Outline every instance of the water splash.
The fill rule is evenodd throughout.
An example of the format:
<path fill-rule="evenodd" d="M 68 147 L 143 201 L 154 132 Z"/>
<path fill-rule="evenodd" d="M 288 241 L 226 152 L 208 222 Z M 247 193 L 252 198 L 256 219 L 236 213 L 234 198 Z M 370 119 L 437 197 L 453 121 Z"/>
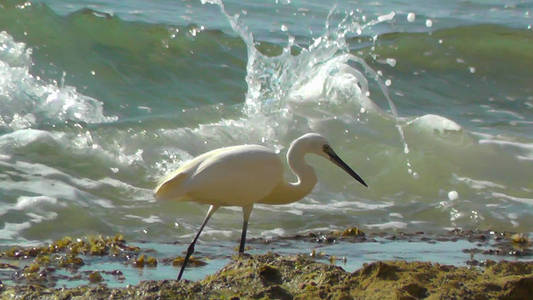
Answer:
<path fill-rule="evenodd" d="M 208 3 L 218 5 L 222 13 L 228 20 L 233 30 L 240 35 L 247 47 L 248 56 L 246 81 L 248 86 L 243 112 L 249 116 L 276 114 L 282 113 L 283 119 L 292 119 L 302 106 L 311 106 L 306 112 L 305 118 L 309 119 L 325 113 L 326 118 L 336 118 L 337 115 L 320 110 L 319 106 L 323 104 L 349 104 L 353 111 L 364 113 L 368 111 L 376 113 L 384 118 L 393 120 L 398 131 L 406 156 L 410 151 L 396 106 L 390 96 L 387 86 L 391 83 L 382 79 L 381 74 L 369 66 L 364 59 L 351 53 L 346 38 L 351 35 L 362 36 L 365 31 L 378 24 L 390 21 L 396 16 L 395 11 L 379 16 L 376 19 L 361 23 L 360 19 L 366 20 L 353 11 L 346 12 L 344 17 L 336 26 L 332 24 L 332 17 L 336 10 L 336 5 L 331 9 L 325 22 L 325 33 L 318 37 L 307 47 L 297 44 L 294 37 L 288 34 L 288 40 L 280 55 L 271 57 L 263 54 L 256 48 L 253 34 L 240 19 L 238 14 L 231 15 L 226 10 L 222 0 L 203 0 L 203 4 Z M 368 77 L 377 85 L 387 101 L 391 114 L 387 113 L 370 98 Z M 409 174 L 416 174 L 408 158 L 406 158 Z M 293 48 L 299 49 L 299 53 L 295 54 Z M 377 36 L 372 41 L 376 42 Z"/>
<path fill-rule="evenodd" d="M 60 84 L 56 82 L 47 83 L 38 76 L 34 76 L 29 72 L 32 65 L 32 50 L 26 47 L 25 43 L 17 42 L 7 32 L 3 31 L 0 34 L 0 103 L 2 107 L 0 114 L 0 128 L 7 128 L 14 130 L 30 128 L 47 123 L 55 124 L 70 120 L 78 122 L 93 123 L 111 122 L 117 120 L 116 116 L 105 116 L 103 112 L 103 103 L 95 99 L 77 92 L 76 88 L 64 84 L 64 78 Z"/>

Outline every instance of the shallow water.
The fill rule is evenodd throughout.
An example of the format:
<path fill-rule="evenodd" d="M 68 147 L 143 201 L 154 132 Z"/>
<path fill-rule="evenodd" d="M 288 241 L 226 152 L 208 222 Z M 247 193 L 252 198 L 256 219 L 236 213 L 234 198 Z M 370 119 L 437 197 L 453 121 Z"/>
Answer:
<path fill-rule="evenodd" d="M 217 147 L 247 143 L 267 144 L 284 155 L 291 140 L 311 130 L 327 136 L 336 152 L 370 184 L 367 190 L 330 164 L 314 156 L 307 159 L 317 169 L 319 184 L 306 199 L 286 206 L 256 205 L 250 222 L 249 237 L 269 237 L 326 228 L 331 229 L 357 225 L 366 230 L 438 231 L 454 227 L 522 231 L 531 231 L 533 208 L 533 33 L 531 29 L 533 2 L 459 1 L 409 3 L 282 1 L 276 3 L 225 1 L 223 6 L 214 2 L 134 1 L 118 4 L 113 1 L 6 1 L 0 7 L 0 244 L 45 242 L 67 235 L 123 233 L 129 240 L 188 241 L 199 225 L 207 207 L 191 203 L 155 202 L 151 192 L 160 177 L 190 158 Z M 227 208 L 216 213 L 201 239 L 232 242 L 240 235 L 241 209 Z"/>
<path fill-rule="evenodd" d="M 254 239 L 247 244 L 247 255 L 274 253 L 278 255 L 293 256 L 300 255 L 327 264 L 334 264 L 341 267 L 348 272 L 353 272 L 372 262 L 397 260 L 433 262 L 443 265 L 466 266 L 472 267 L 484 265 L 488 260 L 527 261 L 531 260 L 531 251 L 506 239 L 499 239 L 500 233 L 495 234 L 486 232 L 469 236 L 454 237 L 452 233 L 436 236 L 422 233 L 393 235 L 389 234 L 364 238 L 346 238 L 340 239 L 317 235 L 316 240 L 308 237 L 285 238 L 272 240 Z M 89 274 L 96 271 L 102 275 L 103 283 L 109 287 L 124 287 L 128 285 L 136 285 L 145 280 L 175 280 L 181 266 L 172 266 L 171 262 L 178 254 L 186 252 L 186 245 L 178 245 L 166 243 L 142 242 L 134 242 L 127 245 L 140 248 L 139 253 L 131 253 L 132 258 L 128 260 L 126 255 L 80 255 L 84 262 L 82 266 L 75 269 L 55 268 L 44 276 L 47 280 L 40 282 L 48 286 L 72 288 L 78 286 L 96 284 L 89 281 Z M 206 276 L 214 274 L 232 261 L 238 254 L 231 250 L 237 246 L 233 241 L 216 241 L 200 242 L 196 247 L 195 258 L 205 263 L 203 266 L 189 267 L 184 272 L 183 279 L 194 281 L 204 280 Z M 19 267 L 16 270 L 5 268 L 0 271 L 0 279 L 6 285 L 25 284 L 25 279 L 16 280 L 24 268 L 37 259 L 16 259 L 2 258 L 0 262 Z M 135 267 L 133 262 L 141 254 L 157 258 L 157 266 Z M 65 256 L 60 251 L 56 256 Z M 118 270 L 121 275 L 115 275 Z M 523 252 L 513 253 L 518 250 Z"/>

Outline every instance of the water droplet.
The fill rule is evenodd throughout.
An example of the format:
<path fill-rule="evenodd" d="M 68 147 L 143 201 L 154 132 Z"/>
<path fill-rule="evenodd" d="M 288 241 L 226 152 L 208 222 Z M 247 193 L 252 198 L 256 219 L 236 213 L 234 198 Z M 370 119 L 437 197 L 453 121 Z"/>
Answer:
<path fill-rule="evenodd" d="M 388 63 L 391 67 L 395 67 L 396 63 L 397 63 L 396 59 L 392 58 L 388 58 L 386 59 L 387 65 Z"/>
<path fill-rule="evenodd" d="M 365 113 L 366 111 L 367 110 L 363 107 L 360 108 L 360 113 Z"/>
<path fill-rule="evenodd" d="M 411 23 L 415 21 L 416 17 L 415 13 L 411 12 L 409 13 L 408 13 L 407 17 L 407 21 Z"/>
<path fill-rule="evenodd" d="M 475 73 L 476 72 L 476 68 L 471 66 L 472 67 L 469 67 L 470 74 L 471 73 Z"/>
<path fill-rule="evenodd" d="M 284 32 L 288 31 L 288 27 L 284 24 L 282 24 L 281 27 L 281 31 Z"/>
<path fill-rule="evenodd" d="M 453 190 L 452 192 L 451 190 L 448 194 L 448 199 L 451 201 L 457 200 L 458 199 L 458 195 L 457 191 Z"/>
<path fill-rule="evenodd" d="M 427 19 L 425 23 L 426 27 L 432 27 L 433 23 L 432 25 L 432 20 L 431 19 Z"/>
<path fill-rule="evenodd" d="M 392 80 L 388 79 L 385 81 L 385 85 L 388 86 L 390 86 L 392 82 L 390 81 Z"/>
<path fill-rule="evenodd" d="M 96 72 L 93 70 L 91 70 L 90 74 L 91 72 L 91 75 L 95 76 Z"/>

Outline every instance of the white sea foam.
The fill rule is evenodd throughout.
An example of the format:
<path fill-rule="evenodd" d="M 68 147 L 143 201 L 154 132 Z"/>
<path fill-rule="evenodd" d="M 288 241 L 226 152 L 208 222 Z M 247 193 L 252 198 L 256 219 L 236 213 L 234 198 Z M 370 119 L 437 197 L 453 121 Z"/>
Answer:
<path fill-rule="evenodd" d="M 382 230 L 393 229 L 403 229 L 407 227 L 407 223 L 398 221 L 392 221 L 388 222 L 379 224 L 366 224 L 363 226 L 373 229 L 378 229 Z"/>
<path fill-rule="evenodd" d="M 533 151 L 533 144 L 528 143 L 524 143 L 508 141 L 491 139 L 483 139 L 478 142 L 481 144 L 494 144 L 502 146 L 507 146 L 514 147 L 525 150 L 529 150 Z"/>
<path fill-rule="evenodd" d="M 135 215 L 127 214 L 128 215 L 124 215 L 124 217 L 141 220 L 142 221 L 149 224 L 156 223 L 163 223 L 162 219 L 158 216 L 152 215 L 148 217 L 144 217 Z"/>
<path fill-rule="evenodd" d="M 20 234 L 22 231 L 31 227 L 31 223 L 27 221 L 28 222 L 18 223 L 10 223 L 8 222 L 4 223 L 4 227 L 0 230 L 0 239 L 12 240 L 12 241 L 17 239 L 21 234 Z"/>
<path fill-rule="evenodd" d="M 115 208 L 115 207 L 111 201 L 106 199 L 94 199 L 93 202 L 94 203 L 104 208 L 109 209 Z"/>
<path fill-rule="evenodd" d="M 228 238 L 233 236 L 234 234 L 234 230 L 220 230 L 216 229 L 206 228 L 202 234 L 203 235 L 211 237 L 221 237 Z M 192 235 L 188 235 L 187 237 L 191 237 L 194 235 L 190 234 Z"/>
<path fill-rule="evenodd" d="M 518 197 L 511 196 L 503 193 L 495 192 L 491 192 L 492 196 L 498 198 L 502 199 L 509 200 L 530 205 L 533 205 L 533 200 L 532 198 Z"/>
<path fill-rule="evenodd" d="M 261 231 L 261 237 L 266 239 L 270 239 L 286 235 L 286 231 L 282 228 L 273 228 L 275 229 Z"/>
<path fill-rule="evenodd" d="M 56 82 L 49 83 L 36 76 L 32 75 L 30 71 L 32 63 L 31 57 L 32 51 L 23 43 L 17 43 L 7 32 L 3 31 L 0 34 L 0 104 L 3 108 L 0 112 L 0 127 L 7 127 L 14 129 L 30 128 L 45 122 L 58 123 L 69 120 L 91 123 L 113 122 L 118 118 L 114 116 L 105 116 L 103 110 L 103 103 L 93 98 L 81 94 L 73 86 L 58 86 Z"/>
<path fill-rule="evenodd" d="M 14 209 L 18 210 L 22 210 L 35 207 L 40 206 L 44 204 L 50 204 L 54 205 L 57 204 L 57 199 L 53 197 L 45 196 L 36 196 L 32 197 L 28 196 L 20 196 L 17 200 L 17 202 L 14 207 Z"/>
<path fill-rule="evenodd" d="M 96 190 L 102 186 L 99 182 L 88 179 L 80 179 L 64 173 L 48 166 L 42 164 L 17 161 L 9 165 L 13 174 L 24 177 L 26 181 L 10 180 L 4 180 L 2 187 L 3 191 L 23 191 L 28 194 L 39 195 L 41 196 L 20 196 L 14 209 L 30 209 L 43 206 L 52 205 L 57 205 L 64 206 L 65 199 L 70 205 L 74 204 L 81 207 L 90 207 L 93 203 L 107 209 L 116 207 L 110 200 L 98 197 L 90 193 L 91 190 Z"/>
<path fill-rule="evenodd" d="M 32 213 L 32 212 L 26 214 L 30 219 L 31 222 L 35 224 L 38 223 L 42 223 L 40 222 L 53 220 L 58 217 L 58 213 L 51 211 L 47 211 L 49 212 Z"/>
<path fill-rule="evenodd" d="M 516 155 L 516 158 L 520 160 L 533 160 L 533 143 L 523 143 L 519 142 L 502 140 L 494 139 L 483 139 L 479 140 L 479 144 L 492 145 L 496 145 L 503 148 L 506 148 L 513 151 L 520 153 Z"/>
<path fill-rule="evenodd" d="M 431 114 L 427 114 L 416 118 L 412 120 L 407 123 L 409 126 L 413 126 L 421 130 L 427 131 L 431 131 L 440 133 L 449 132 L 458 132 L 462 130 L 461 126 L 455 122 L 442 116 L 438 115 Z"/>
<path fill-rule="evenodd" d="M 253 206 L 255 209 L 268 211 L 277 212 L 287 213 L 300 216 L 304 214 L 304 211 L 300 209 L 296 209 L 292 207 L 288 209 L 289 205 L 282 207 L 277 207 L 270 205 L 257 204 Z"/>
<path fill-rule="evenodd" d="M 345 213 L 349 211 L 362 211 L 371 210 L 382 209 L 393 206 L 393 202 L 372 203 L 368 203 L 359 201 L 333 201 L 325 203 L 308 203 L 304 200 L 305 201 L 300 201 L 289 204 L 287 206 L 300 211 L 323 211 Z"/>
<path fill-rule="evenodd" d="M 505 187 L 504 185 L 498 184 L 490 181 L 482 180 L 478 180 L 466 177 L 462 177 L 457 175 L 458 174 L 453 174 L 454 178 L 455 179 L 468 185 L 469 187 L 477 190 L 481 190 L 491 188 L 504 189 Z"/>
<path fill-rule="evenodd" d="M 59 133 L 55 134 L 46 131 L 31 129 L 22 129 L 10 133 L 4 134 L 0 136 L 0 149 L 5 153 L 10 153 L 18 151 L 22 148 L 26 147 L 33 144 L 47 145 L 48 147 L 53 148 L 60 147 L 58 141 L 63 134 Z"/>

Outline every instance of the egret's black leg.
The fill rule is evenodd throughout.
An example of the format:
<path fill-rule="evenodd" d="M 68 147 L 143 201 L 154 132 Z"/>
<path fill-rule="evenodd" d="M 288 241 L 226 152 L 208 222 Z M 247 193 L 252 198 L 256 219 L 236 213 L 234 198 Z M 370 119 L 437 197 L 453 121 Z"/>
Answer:
<path fill-rule="evenodd" d="M 252 204 L 251 206 L 245 207 L 243 207 L 243 224 L 241 238 L 239 250 L 239 254 L 240 254 L 244 253 L 245 244 L 246 240 L 246 236 L 248 223 L 249 217 L 250 217 L 253 206 Z"/>
<path fill-rule="evenodd" d="M 241 238 L 239 250 L 239 253 L 243 253 L 244 252 L 245 242 L 246 240 L 247 224 L 248 223 L 246 219 L 243 223 Z"/>
<path fill-rule="evenodd" d="M 189 246 L 187 250 L 187 253 L 177 278 L 177 282 L 181 279 L 182 275 L 190 257 L 194 251 L 194 247 L 196 242 L 200 235 L 203 229 L 212 215 L 218 208 L 218 206 L 211 205 L 203 222 L 198 232 L 192 242 Z"/>

